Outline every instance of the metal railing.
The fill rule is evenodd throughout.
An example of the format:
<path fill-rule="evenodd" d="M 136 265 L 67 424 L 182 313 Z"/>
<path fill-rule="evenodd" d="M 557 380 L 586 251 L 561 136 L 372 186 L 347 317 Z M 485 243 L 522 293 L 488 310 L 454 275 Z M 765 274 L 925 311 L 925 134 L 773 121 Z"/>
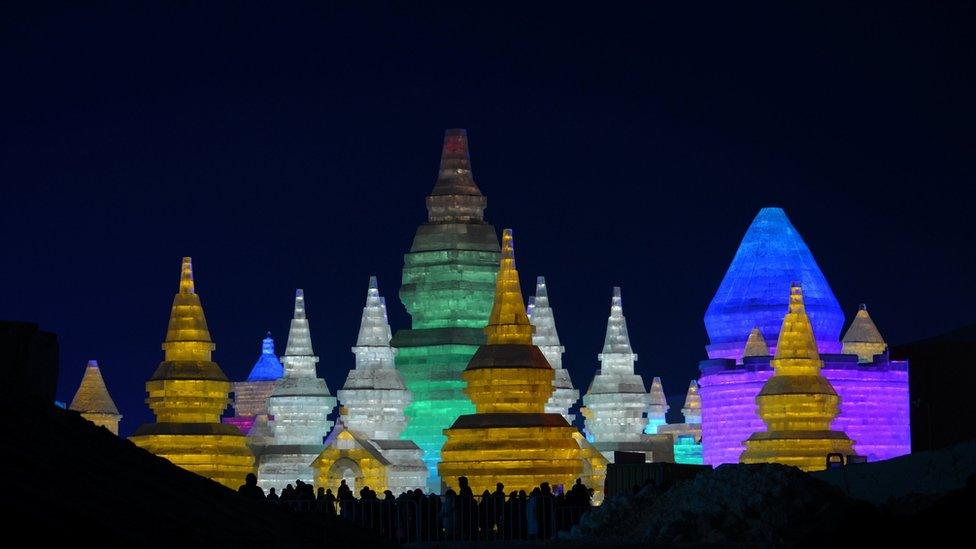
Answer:
<path fill-rule="evenodd" d="M 528 540 L 543 540 L 555 538 L 559 531 L 568 530 L 590 509 L 589 502 L 582 504 L 570 498 L 559 498 L 555 496 L 519 497 L 496 497 L 446 498 L 434 495 L 408 495 L 392 500 L 369 499 L 325 500 L 301 500 L 279 501 L 276 505 L 298 512 L 318 512 L 337 516 L 341 519 L 373 532 L 388 540 L 404 543 L 436 541 Z"/>

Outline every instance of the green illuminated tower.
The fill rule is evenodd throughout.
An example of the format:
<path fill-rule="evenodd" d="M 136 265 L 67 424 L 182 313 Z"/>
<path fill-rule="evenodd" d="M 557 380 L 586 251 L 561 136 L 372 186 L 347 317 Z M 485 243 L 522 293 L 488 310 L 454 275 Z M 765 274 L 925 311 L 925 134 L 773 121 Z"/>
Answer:
<path fill-rule="evenodd" d="M 401 438 L 414 441 L 424 452 L 424 459 L 429 471 L 428 490 L 440 491 L 440 481 L 437 471 L 441 448 L 446 440 L 443 430 L 449 428 L 460 415 L 475 413 L 475 408 L 464 392 L 465 384 L 461 376 L 470 359 L 485 340 L 484 330 L 493 304 L 496 274 L 499 262 L 500 247 L 494 227 L 483 220 L 487 201 L 472 178 L 466 131 L 460 128 L 445 131 L 439 174 L 433 190 L 426 200 L 428 220 L 418 228 L 410 252 L 405 255 L 400 298 L 412 318 L 412 329 L 399 331 L 390 343 L 399 349 L 396 364 L 413 396 L 412 403 L 404 410 L 409 423 Z"/>

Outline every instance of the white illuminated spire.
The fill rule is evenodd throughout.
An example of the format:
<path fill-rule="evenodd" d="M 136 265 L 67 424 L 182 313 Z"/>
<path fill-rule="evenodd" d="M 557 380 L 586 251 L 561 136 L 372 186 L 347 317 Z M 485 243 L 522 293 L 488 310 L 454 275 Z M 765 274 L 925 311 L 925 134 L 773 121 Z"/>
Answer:
<path fill-rule="evenodd" d="M 579 391 L 574 388 L 568 371 L 562 367 L 562 358 L 565 348 L 561 345 L 556 328 L 553 309 L 550 307 L 545 278 L 538 276 L 535 295 L 531 297 L 528 309 L 528 315 L 531 323 L 535 328 L 532 338 L 533 344 L 540 349 L 554 370 L 554 376 L 553 380 L 554 392 L 546 404 L 545 409 L 546 413 L 558 413 L 564 416 L 571 424 L 576 416 L 568 412 L 575 404 L 579 398 Z"/>

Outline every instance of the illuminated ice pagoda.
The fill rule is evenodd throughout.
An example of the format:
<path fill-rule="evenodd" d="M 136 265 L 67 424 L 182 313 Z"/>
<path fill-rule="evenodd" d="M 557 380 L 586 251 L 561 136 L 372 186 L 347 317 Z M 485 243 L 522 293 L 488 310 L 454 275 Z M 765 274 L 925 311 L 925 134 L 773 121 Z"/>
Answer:
<path fill-rule="evenodd" d="M 846 351 L 839 336 L 845 319 L 839 304 L 807 245 L 780 208 L 762 208 L 750 225 L 705 315 L 705 324 L 710 342 L 707 348 L 709 359 L 701 362 L 699 383 L 702 402 L 702 434 L 704 462 L 711 465 L 737 462 L 746 438 L 766 426 L 756 412 L 755 397 L 773 373 L 771 362 L 779 336 L 784 313 L 788 308 L 789 289 L 795 280 L 803 289 L 805 307 L 823 366 L 822 372 L 841 398 L 840 414 L 834 421 L 832 428 L 846 433 L 855 442 L 854 451 L 874 461 L 910 453 L 908 362 L 890 360 L 885 352 L 868 359 L 866 350 L 860 353 L 851 346 L 865 331 L 855 326 Z"/>
<path fill-rule="evenodd" d="M 405 412 L 409 423 L 400 438 L 414 441 L 422 448 L 429 475 L 428 488 L 435 491 L 441 490 L 436 467 L 445 438 L 443 430 L 451 426 L 459 415 L 474 413 L 474 407 L 464 392 L 465 384 L 461 376 L 471 357 L 485 340 L 483 331 L 491 309 L 500 248 L 494 228 L 484 221 L 485 198 L 473 180 L 465 130 L 453 129 L 445 132 L 438 178 L 427 201 L 428 220 L 418 228 L 410 252 L 405 255 L 399 297 L 412 319 L 411 329 L 398 331 L 391 343 L 397 350 L 396 363 L 413 398 Z"/>
<path fill-rule="evenodd" d="M 388 322 L 385 299 L 379 295 L 376 278 L 371 276 L 356 346 L 351 349 L 356 357 L 356 368 L 350 371 L 343 388 L 336 393 L 340 402 L 341 419 L 327 439 L 325 448 L 312 464 L 316 486 L 331 488 L 335 493 L 343 479 L 355 493 L 364 485 L 379 493 L 389 489 L 395 494 L 419 488 L 426 489 L 427 469 L 422 459 L 422 451 L 414 442 L 398 439 L 406 426 L 404 410 L 411 400 L 411 396 L 394 364 L 395 349 L 390 346 L 391 332 Z"/>
<path fill-rule="evenodd" d="M 673 436 L 674 450 L 674 459 L 676 463 L 699 465 L 703 463 L 701 439 L 702 435 L 701 424 L 701 401 L 697 382 L 692 380 L 689 385 L 683 406 L 681 410 L 684 421 L 679 423 L 660 425 L 657 430 L 657 434 L 667 434 Z"/>
<path fill-rule="evenodd" d="M 293 320 L 292 318 L 285 353 L 281 358 L 284 368 L 284 376 L 277 380 L 268 401 L 268 413 L 274 419 L 270 421 L 271 439 L 258 456 L 258 483 L 264 490 L 275 486 L 279 492 L 288 484 L 300 480 L 311 484 L 313 480 L 312 464 L 324 447 L 324 439 L 334 423 L 326 418 L 336 405 L 336 398 L 332 396 L 324 380 L 317 377 L 316 368 L 318 357 L 314 355 L 306 311 L 303 291 L 299 288 L 296 292 Z"/>
<path fill-rule="evenodd" d="M 251 370 L 245 382 L 233 382 L 235 416 L 224 418 L 224 422 L 235 425 L 245 434 L 249 433 L 257 416 L 268 416 L 267 402 L 274 388 L 275 383 L 284 373 L 283 366 L 276 356 L 274 342 L 269 331 L 263 340 L 261 353 Z"/>
<path fill-rule="evenodd" d="M 765 423 L 765 428 L 752 434 L 745 442 L 745 449 L 740 458 L 741 463 L 779 463 L 796 466 L 806 471 L 825 470 L 827 455 L 833 453 L 848 455 L 853 453 L 852 442 L 843 431 L 831 430 L 831 422 L 838 416 L 841 400 L 830 383 L 821 373 L 822 365 L 810 320 L 805 311 L 803 290 L 800 285 L 794 284 L 790 290 L 789 308 L 780 330 L 774 357 L 771 362 L 774 373 L 764 384 L 756 399 L 759 415 Z"/>
<path fill-rule="evenodd" d="M 644 430 L 647 423 L 645 413 L 652 400 L 640 375 L 635 373 L 636 354 L 631 347 L 626 321 L 623 312 L 620 288 L 614 287 L 603 352 L 598 355 L 601 366 L 597 371 L 583 400 L 584 406 L 585 429 L 588 437 L 607 459 L 612 461 L 615 451 L 644 453 L 649 461 L 672 461 L 670 438 L 646 434 Z"/>
<path fill-rule="evenodd" d="M 532 343 L 533 328 L 527 316 L 514 259 L 512 232 L 506 228 L 503 237 L 503 244 L 494 300 L 489 322 L 485 329 L 487 340 L 472 358 L 462 375 L 467 385 L 466 393 L 475 404 L 477 412 L 460 416 L 446 432 L 447 441 L 443 447 L 439 471 L 446 484 L 456 487 L 457 477 L 466 476 L 474 493 L 493 490 L 497 482 L 505 483 L 506 490 L 530 490 L 543 482 L 570 488 L 577 478 L 583 477 L 584 483 L 595 488 L 602 486 L 602 478 L 594 478 L 594 472 L 606 466 L 597 451 L 587 444 L 561 414 L 544 412 L 553 390 L 554 371 L 539 348 Z"/>
<path fill-rule="evenodd" d="M 650 402 L 646 410 L 647 418 L 647 422 L 644 429 L 645 434 L 656 434 L 658 431 L 658 427 L 667 423 L 666 416 L 669 408 L 663 388 L 663 385 L 660 377 L 654 377 L 652 381 L 651 389 L 649 390 Z"/>
<path fill-rule="evenodd" d="M 230 383 L 218 365 L 210 359 L 215 346 L 212 341 L 199 297 L 195 292 L 191 258 L 185 257 L 182 263 L 179 291 L 174 298 L 165 340 L 162 346 L 164 358 L 146 384 L 148 404 L 156 416 L 156 423 L 142 424 L 129 439 L 136 445 L 181 467 L 235 489 L 244 483 L 245 476 L 254 471 L 254 457 L 238 427 L 220 422 L 220 415 L 229 404 Z"/>
<path fill-rule="evenodd" d="M 118 436 L 118 426 L 122 417 L 110 395 L 105 384 L 96 360 L 90 360 L 87 364 L 81 383 L 70 404 L 69 409 L 79 412 L 81 416 L 99 426 L 104 427 Z"/>
<path fill-rule="evenodd" d="M 550 307 L 545 278 L 539 275 L 536 285 L 536 294 L 530 298 L 527 314 L 535 329 L 533 335 L 533 344 L 538 347 L 554 370 L 553 393 L 546 405 L 545 413 L 561 413 L 570 424 L 574 421 L 575 415 L 568 412 L 574 406 L 579 398 L 579 391 L 574 388 L 568 371 L 562 367 L 562 358 L 565 348 L 561 345 L 555 324 L 553 309 Z"/>

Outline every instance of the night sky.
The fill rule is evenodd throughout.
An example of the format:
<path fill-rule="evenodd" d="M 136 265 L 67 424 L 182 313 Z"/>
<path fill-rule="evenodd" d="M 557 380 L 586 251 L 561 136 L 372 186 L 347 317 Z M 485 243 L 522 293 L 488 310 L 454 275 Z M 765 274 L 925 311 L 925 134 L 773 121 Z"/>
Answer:
<path fill-rule="evenodd" d="M 304 287 L 319 371 L 335 392 L 349 371 L 369 274 L 377 274 L 394 330 L 407 327 L 409 319 L 397 297 L 402 259 L 426 213 L 423 201 L 435 181 L 443 129 L 468 128 L 475 179 L 488 199 L 487 219 L 498 229 L 513 227 L 524 295 L 531 295 L 536 275 L 545 275 L 573 382 L 584 392 L 598 364 L 613 285 L 620 285 L 640 375 L 661 377 L 677 408 L 707 344 L 702 317 L 750 221 L 762 206 L 782 206 L 813 251 L 849 319 L 863 301 L 890 344 L 935 335 L 973 321 L 976 307 L 972 187 L 976 146 L 976 11 L 972 4 L 866 7 L 698 6 L 686 12 L 659 6 L 645 12 L 554 9 L 376 8 L 360 11 L 301 3 L 244 8 L 211 2 L 199 7 L 27 8 L 6 3 L 0 18 L 0 175 L 4 253 L 0 319 L 31 321 L 58 334 L 61 348 L 59 399 L 70 401 L 88 359 L 97 358 L 123 417 L 123 435 L 150 419 L 143 385 L 158 363 L 182 256 L 193 256 L 196 280 L 216 347 L 214 358 L 233 381 L 245 378 L 269 329 L 283 351 L 296 287 Z"/>

